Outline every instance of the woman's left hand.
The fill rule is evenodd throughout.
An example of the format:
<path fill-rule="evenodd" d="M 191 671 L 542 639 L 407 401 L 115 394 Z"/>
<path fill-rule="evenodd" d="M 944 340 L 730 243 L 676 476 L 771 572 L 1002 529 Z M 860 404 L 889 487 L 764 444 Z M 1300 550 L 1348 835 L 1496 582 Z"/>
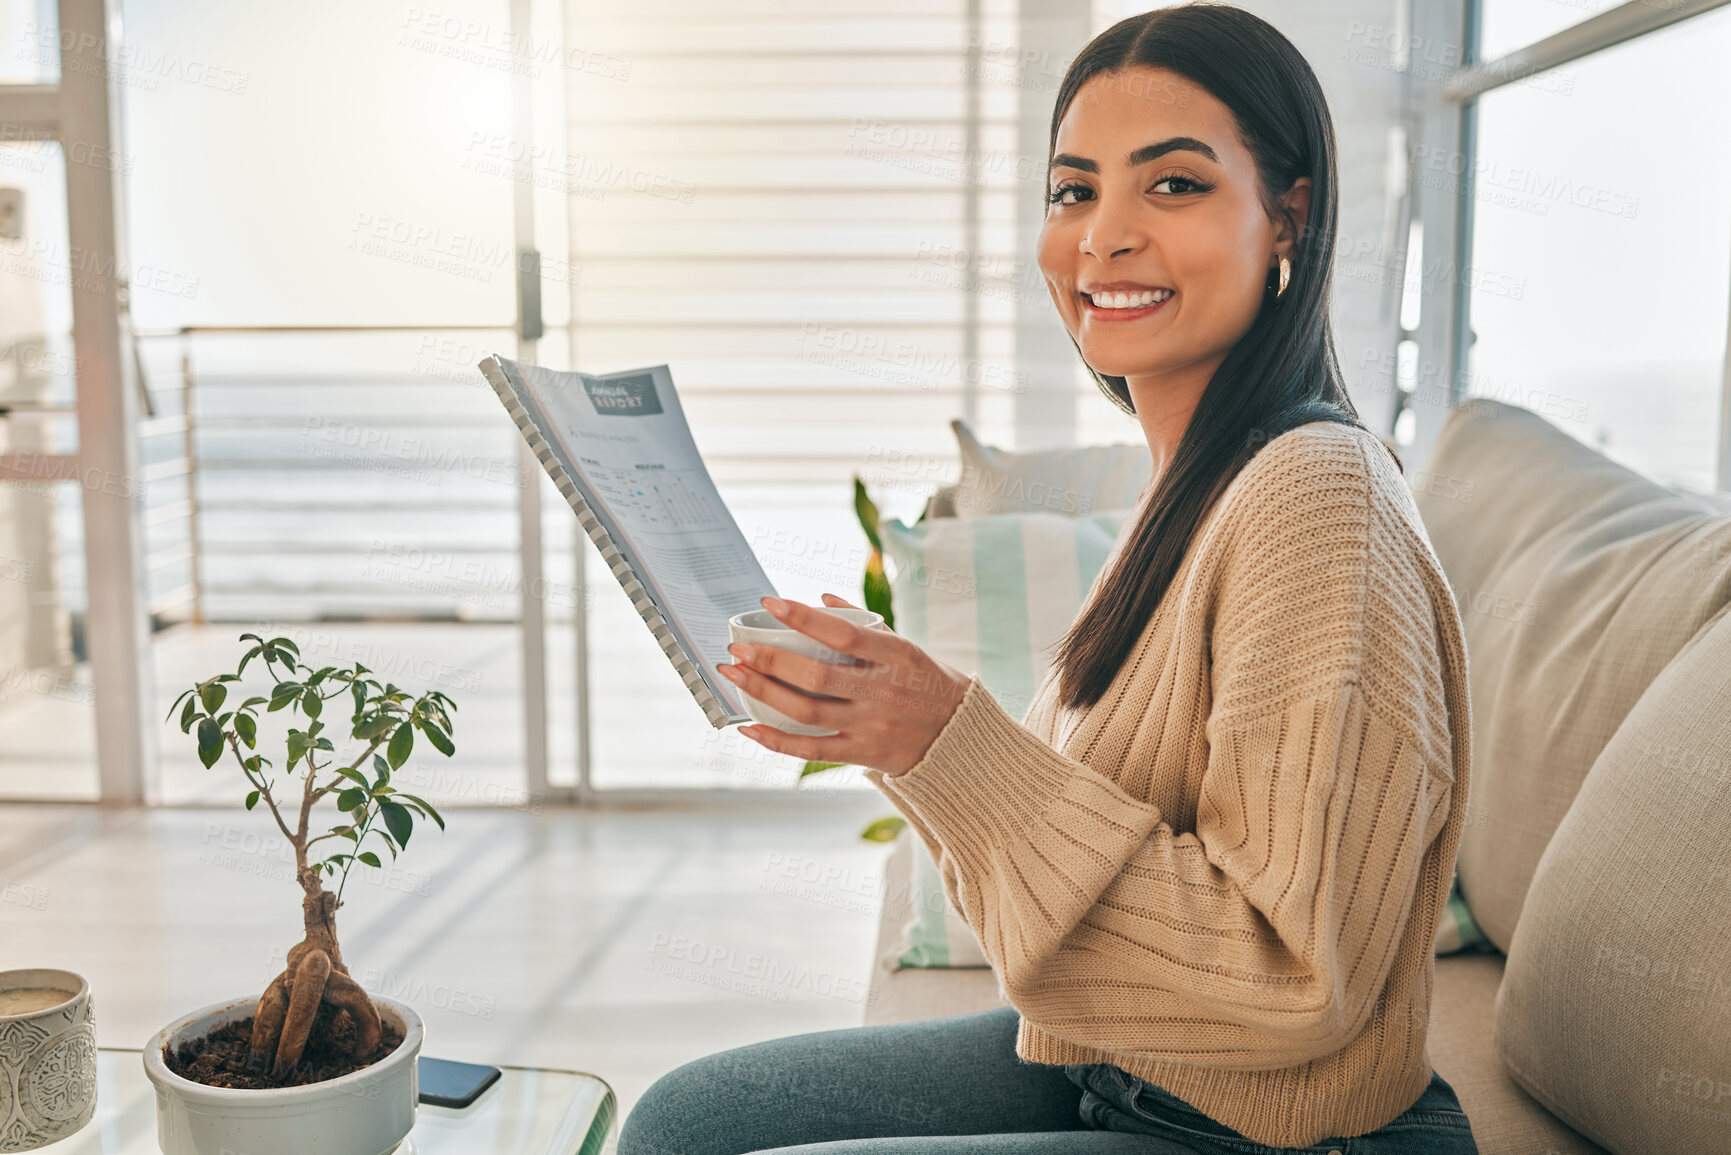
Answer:
<path fill-rule="evenodd" d="M 861 626 L 800 602 L 765 597 L 761 605 L 785 625 L 864 663 L 851 666 L 826 663 L 778 646 L 730 644 L 737 663 L 716 666 L 748 695 L 798 722 L 839 732 L 828 737 L 802 736 L 757 723 L 739 731 L 773 751 L 805 759 L 861 765 L 894 777 L 917 764 L 952 716 L 972 680 L 892 631 Z M 787 687 L 832 696 L 835 701 L 815 700 Z M 825 593 L 827 606 L 851 607 L 844 599 Z"/>

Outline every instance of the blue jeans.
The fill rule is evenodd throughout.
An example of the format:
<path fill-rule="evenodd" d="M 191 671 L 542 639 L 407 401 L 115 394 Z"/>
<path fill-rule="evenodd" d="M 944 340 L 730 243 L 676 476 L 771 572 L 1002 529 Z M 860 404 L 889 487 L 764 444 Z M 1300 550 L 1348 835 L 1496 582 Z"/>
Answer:
<path fill-rule="evenodd" d="M 1025 1062 L 1014 1053 L 1018 1012 L 1005 1008 L 917 1022 L 806 1033 L 728 1050 L 687 1063 L 659 1079 L 637 1103 L 622 1127 L 617 1155 L 1207 1155 L 1422 1155 L 1477 1155 L 1468 1121 L 1451 1087 L 1438 1074 L 1409 1110 L 1374 1132 L 1291 1149 L 1258 1144 L 1190 1107 L 1178 1098 L 1109 1064 L 1053 1066 Z"/>

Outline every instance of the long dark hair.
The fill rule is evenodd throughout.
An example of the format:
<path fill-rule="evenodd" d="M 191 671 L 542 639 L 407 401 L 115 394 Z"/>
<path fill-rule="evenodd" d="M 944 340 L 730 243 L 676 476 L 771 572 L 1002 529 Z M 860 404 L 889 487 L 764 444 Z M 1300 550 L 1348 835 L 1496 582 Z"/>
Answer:
<path fill-rule="evenodd" d="M 1207 90 L 1228 108 L 1255 163 L 1264 207 L 1271 219 L 1292 219 L 1278 199 L 1303 175 L 1312 180 L 1307 221 L 1291 255 L 1290 284 L 1277 300 L 1270 290 L 1248 332 L 1232 347 L 1206 387 L 1191 420 L 1106 576 L 1058 646 L 1060 702 L 1069 709 L 1097 703 L 1137 643 L 1176 574 L 1193 536 L 1229 483 L 1262 446 L 1293 427 L 1320 420 L 1364 426 L 1345 390 L 1333 342 L 1329 302 L 1338 211 L 1335 139 L 1326 100 L 1314 73 L 1296 47 L 1269 23 L 1235 6 L 1190 2 L 1123 19 L 1094 38 L 1071 63 L 1055 101 L 1047 163 L 1051 162 L 1060 123 L 1081 87 L 1097 75 L 1146 66 L 1170 70 Z M 1125 378 L 1102 375 L 1089 366 L 1093 378 L 1133 413 Z"/>

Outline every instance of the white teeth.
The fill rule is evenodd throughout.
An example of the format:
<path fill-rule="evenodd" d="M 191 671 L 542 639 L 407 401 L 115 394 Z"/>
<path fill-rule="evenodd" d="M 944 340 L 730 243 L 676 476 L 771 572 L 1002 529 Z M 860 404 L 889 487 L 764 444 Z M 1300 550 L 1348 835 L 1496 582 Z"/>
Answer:
<path fill-rule="evenodd" d="M 1090 299 L 1096 307 L 1117 309 L 1146 307 L 1165 300 L 1172 295 L 1172 290 L 1159 289 L 1133 293 L 1121 292 L 1101 292 L 1090 294 Z"/>

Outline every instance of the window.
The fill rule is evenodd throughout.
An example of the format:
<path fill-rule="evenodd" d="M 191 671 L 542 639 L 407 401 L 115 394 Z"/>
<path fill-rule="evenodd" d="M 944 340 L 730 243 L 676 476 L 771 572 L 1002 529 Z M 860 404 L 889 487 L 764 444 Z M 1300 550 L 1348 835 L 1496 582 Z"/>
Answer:
<path fill-rule="evenodd" d="M 885 515 L 914 519 L 929 492 L 954 469 L 950 418 L 967 413 L 989 439 L 1009 425 L 1017 389 L 1012 332 L 1018 292 L 1045 295 L 1044 283 L 1014 266 L 1017 187 L 1044 180 L 1017 151 L 1015 139 L 1015 8 L 1005 0 L 744 2 L 717 9 L 694 0 L 646 0 L 628 5 L 572 0 L 566 32 L 569 143 L 564 157 L 547 157 L 548 179 L 569 190 L 575 364 L 591 372 L 668 362 L 710 472 L 778 590 L 813 604 L 826 589 L 858 601 L 867 547 L 851 506 L 851 477 L 862 475 Z M 789 785 L 796 764 L 768 765 L 756 743 L 708 728 L 592 550 L 587 577 L 595 594 L 591 669 L 614 672 L 593 682 L 593 762 L 596 786 Z"/>
<path fill-rule="evenodd" d="M 1731 105 L 1723 99 L 1723 62 L 1731 48 L 1731 11 L 1720 10 L 1628 42 L 1481 96 L 1473 205 L 1470 324 L 1476 339 L 1469 349 L 1467 393 L 1521 404 L 1660 483 L 1707 491 L 1714 487 L 1731 268 L 1731 159 L 1716 144 L 1731 137 Z"/>

